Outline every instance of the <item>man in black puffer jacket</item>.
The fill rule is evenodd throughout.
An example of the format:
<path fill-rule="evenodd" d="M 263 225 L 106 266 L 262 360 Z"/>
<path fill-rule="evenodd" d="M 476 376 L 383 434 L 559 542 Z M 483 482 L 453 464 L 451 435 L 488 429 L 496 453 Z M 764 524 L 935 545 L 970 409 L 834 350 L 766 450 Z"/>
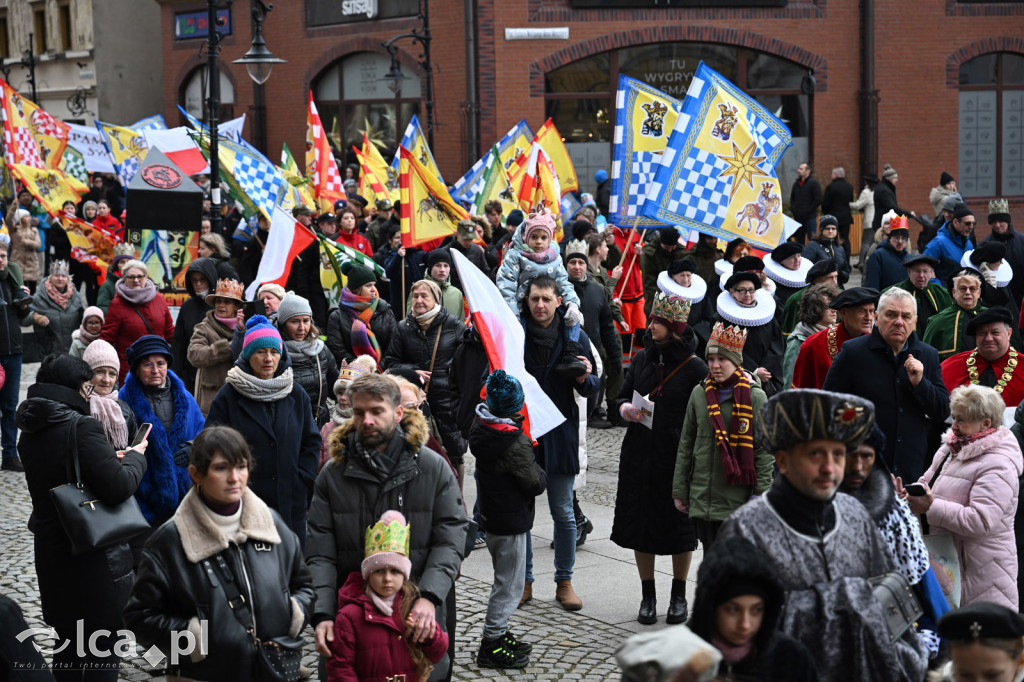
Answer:
<path fill-rule="evenodd" d="M 189 265 L 186 272 L 185 284 L 190 298 L 182 304 L 176 321 L 171 351 L 174 357 L 173 370 L 183 381 L 189 394 L 195 394 L 195 382 L 197 371 L 187 360 L 187 352 L 195 328 L 205 317 L 211 307 L 205 300 L 207 294 L 213 292 L 217 285 L 218 277 L 216 261 L 209 258 L 198 258 Z"/>
<path fill-rule="evenodd" d="M 450 373 L 456 350 L 462 341 L 465 331 L 464 325 L 441 306 L 440 287 L 431 280 L 421 280 L 413 285 L 410 291 L 412 305 L 411 314 L 397 325 L 382 364 L 385 369 L 397 368 L 414 370 L 420 375 L 431 412 L 441 433 L 441 440 L 451 462 L 462 476 L 463 458 L 468 446 L 458 426 L 459 395 L 452 383 Z"/>

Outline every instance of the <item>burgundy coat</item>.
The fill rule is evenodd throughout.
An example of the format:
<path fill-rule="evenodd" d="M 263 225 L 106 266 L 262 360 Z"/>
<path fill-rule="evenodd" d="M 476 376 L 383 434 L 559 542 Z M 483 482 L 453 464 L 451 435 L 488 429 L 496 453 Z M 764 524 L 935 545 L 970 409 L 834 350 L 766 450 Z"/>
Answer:
<path fill-rule="evenodd" d="M 402 601 L 401 593 L 396 597 L 392 617 L 384 616 L 375 606 L 365 592 L 365 582 L 359 572 L 352 572 L 338 593 L 339 610 L 335 619 L 334 640 L 331 646 L 333 656 L 326 661 L 329 682 L 384 682 L 394 676 L 404 674 L 408 681 L 418 680 L 418 673 L 407 648 L 404 631 L 405 627 L 401 621 Z M 428 659 L 436 663 L 448 652 L 449 636 L 435 622 L 435 636 L 421 647 Z"/>
<path fill-rule="evenodd" d="M 117 351 L 120 362 L 119 382 L 123 383 L 129 371 L 125 351 L 136 339 L 148 334 L 154 334 L 164 337 L 170 344 L 173 340 L 174 326 L 168 307 L 163 297 L 158 293 L 150 301 L 139 306 L 132 306 L 117 293 L 111 302 L 101 331 L 100 338 L 112 344 Z M 148 329 L 143 319 L 150 325 Z"/>

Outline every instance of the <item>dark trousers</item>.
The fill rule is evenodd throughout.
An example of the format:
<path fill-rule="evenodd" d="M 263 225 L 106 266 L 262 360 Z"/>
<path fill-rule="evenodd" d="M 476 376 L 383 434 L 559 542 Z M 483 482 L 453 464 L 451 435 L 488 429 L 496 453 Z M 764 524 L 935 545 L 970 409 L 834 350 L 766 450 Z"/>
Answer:
<path fill-rule="evenodd" d="M 692 519 L 695 532 L 704 552 L 707 552 L 714 543 L 723 523 L 722 521 L 710 521 L 699 519 Z"/>

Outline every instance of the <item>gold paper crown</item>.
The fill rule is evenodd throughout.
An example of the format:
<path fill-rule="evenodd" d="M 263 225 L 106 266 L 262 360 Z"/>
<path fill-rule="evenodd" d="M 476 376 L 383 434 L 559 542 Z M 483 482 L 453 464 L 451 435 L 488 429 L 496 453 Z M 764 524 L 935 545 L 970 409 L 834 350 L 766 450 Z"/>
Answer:
<path fill-rule="evenodd" d="M 652 317 L 660 317 L 670 322 L 686 322 L 690 312 L 691 302 L 685 299 L 679 297 L 666 295 L 665 293 L 659 292 L 654 301 L 651 312 Z"/>
<path fill-rule="evenodd" d="M 127 255 L 135 259 L 135 250 L 133 245 L 126 242 L 124 243 L 114 245 L 114 255 Z"/>
<path fill-rule="evenodd" d="M 231 279 L 219 279 L 217 283 L 215 291 L 206 298 L 223 298 L 236 300 L 240 302 L 244 302 L 244 288 L 241 282 Z"/>
<path fill-rule="evenodd" d="M 740 354 L 742 354 L 748 332 L 744 328 L 737 326 L 727 326 L 721 322 L 717 322 L 714 327 L 707 345 L 717 347 Z"/>
<path fill-rule="evenodd" d="M 354 363 L 352 364 L 344 365 L 339 368 L 339 380 L 347 384 L 362 376 L 365 376 L 373 373 L 372 370 L 361 364 Z"/>
<path fill-rule="evenodd" d="M 381 520 L 366 530 L 365 539 L 365 551 L 364 556 L 368 557 L 373 554 L 384 552 L 393 552 L 409 556 L 410 546 L 410 528 L 408 524 L 404 525 L 396 519 L 387 524 Z"/>
<path fill-rule="evenodd" d="M 573 239 L 566 243 L 566 247 L 564 252 L 567 257 L 571 254 L 582 254 L 585 256 L 589 256 L 589 247 L 586 241 Z"/>
<path fill-rule="evenodd" d="M 65 260 L 56 260 L 51 262 L 50 269 L 50 275 L 69 275 L 69 263 Z"/>

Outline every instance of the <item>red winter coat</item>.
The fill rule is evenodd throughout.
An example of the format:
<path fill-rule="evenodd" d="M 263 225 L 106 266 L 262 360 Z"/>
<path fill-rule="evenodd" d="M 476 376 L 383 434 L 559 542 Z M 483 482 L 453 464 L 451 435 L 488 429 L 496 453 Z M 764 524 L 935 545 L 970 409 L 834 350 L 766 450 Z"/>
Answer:
<path fill-rule="evenodd" d="M 350 234 L 346 234 L 344 230 L 340 230 L 335 239 L 337 243 L 353 248 L 363 253 L 368 256 L 373 256 L 373 250 L 367 238 L 355 230 Z"/>
<path fill-rule="evenodd" d="M 109 214 L 106 216 L 101 216 L 97 215 L 92 222 L 92 226 L 102 231 L 102 232 L 118 242 L 123 242 L 123 227 L 118 219 Z"/>
<path fill-rule="evenodd" d="M 330 644 L 333 656 L 326 661 L 329 682 L 382 682 L 404 674 L 406 680 L 412 682 L 418 679 L 418 672 L 410 656 L 405 640 L 404 625 L 401 621 L 402 599 L 401 593 L 396 597 L 392 617 L 384 616 L 375 606 L 365 592 L 365 583 L 359 572 L 352 572 L 338 593 L 339 610 L 335 620 L 334 641 Z M 434 637 L 421 647 L 428 659 L 436 664 L 448 652 L 449 636 L 436 624 Z"/>
<path fill-rule="evenodd" d="M 125 353 L 127 348 L 140 337 L 149 334 L 162 336 L 171 344 L 173 337 L 174 325 L 167 305 L 163 297 L 158 293 L 148 302 L 139 306 L 130 305 L 118 292 L 113 299 L 106 314 L 100 337 L 114 346 L 120 360 L 120 368 L 119 381 L 123 382 L 129 370 Z M 148 330 L 143 320 L 143 316 L 150 326 Z"/>
<path fill-rule="evenodd" d="M 623 274 L 614 289 L 615 297 L 624 301 L 634 301 L 643 297 L 643 288 L 641 270 L 641 260 L 640 251 L 643 245 L 641 241 L 641 230 L 634 231 L 632 238 L 628 238 L 631 230 L 617 227 L 612 228 L 616 246 L 625 256 L 623 263 Z M 631 240 L 627 251 L 627 239 Z"/>

